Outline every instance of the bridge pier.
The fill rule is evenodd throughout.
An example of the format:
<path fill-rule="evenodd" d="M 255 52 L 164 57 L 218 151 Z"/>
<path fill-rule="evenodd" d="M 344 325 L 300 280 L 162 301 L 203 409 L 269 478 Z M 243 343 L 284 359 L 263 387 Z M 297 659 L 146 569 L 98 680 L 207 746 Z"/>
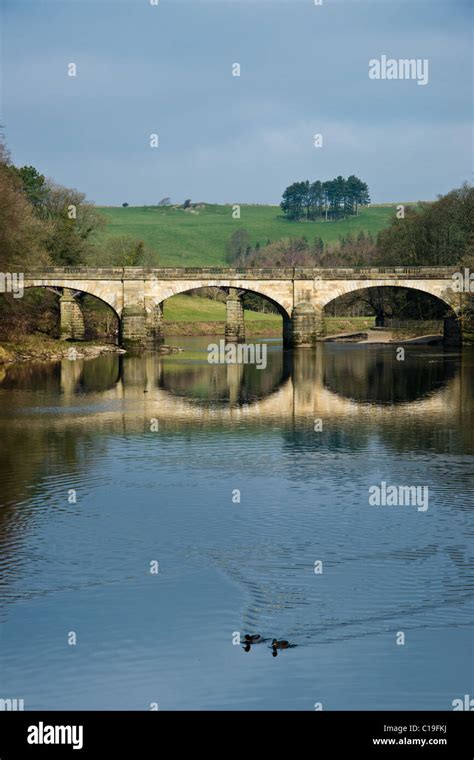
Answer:
<path fill-rule="evenodd" d="M 147 326 L 147 313 L 145 309 L 138 305 L 133 306 L 124 306 L 122 312 L 120 330 L 121 344 L 126 348 L 144 348 L 149 344 Z"/>
<path fill-rule="evenodd" d="M 163 316 L 162 303 L 155 304 L 148 310 L 140 305 L 133 305 L 125 306 L 122 311 L 121 322 L 121 344 L 126 348 L 134 349 L 150 348 L 163 342 L 164 338 L 163 331 Z"/>
<path fill-rule="evenodd" d="M 230 343 L 241 343 L 245 341 L 245 333 L 244 310 L 241 296 L 236 288 L 229 288 L 229 293 L 226 300 L 226 317 L 225 340 Z"/>
<path fill-rule="evenodd" d="M 148 343 L 152 346 L 154 345 L 158 345 L 164 342 L 163 321 L 163 302 L 153 305 L 149 311 L 147 311 L 146 322 L 146 327 Z"/>
<path fill-rule="evenodd" d="M 289 342 L 292 347 L 307 347 L 315 345 L 325 332 L 325 326 L 322 308 L 314 307 L 311 303 L 302 301 L 293 310 L 289 334 Z"/>
<path fill-rule="evenodd" d="M 79 341 L 84 340 L 85 334 L 85 327 L 83 314 L 81 308 L 74 295 L 74 291 L 68 288 L 64 288 L 60 300 L 60 338 L 63 340 L 75 340 Z"/>

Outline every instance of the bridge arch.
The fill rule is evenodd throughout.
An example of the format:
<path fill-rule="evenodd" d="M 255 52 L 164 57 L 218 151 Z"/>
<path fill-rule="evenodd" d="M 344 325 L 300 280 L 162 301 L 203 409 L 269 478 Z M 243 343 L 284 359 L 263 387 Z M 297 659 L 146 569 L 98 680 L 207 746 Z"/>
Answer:
<path fill-rule="evenodd" d="M 244 283 L 230 280 L 227 282 L 217 281 L 183 283 L 172 287 L 173 291 L 159 302 L 156 297 L 152 301 L 154 309 L 160 309 L 162 319 L 164 303 L 176 295 L 180 295 L 200 290 L 204 288 L 216 288 L 222 291 L 228 291 L 226 300 L 227 312 L 227 320 L 225 324 L 225 333 L 227 338 L 243 341 L 245 337 L 244 314 L 244 305 L 241 298 L 247 293 L 257 295 L 273 305 L 282 319 L 282 331 L 284 340 L 290 333 L 291 318 L 287 308 L 274 295 L 269 293 L 264 283 L 252 282 L 250 287 L 250 283 Z"/>
<path fill-rule="evenodd" d="M 269 301 L 276 307 L 283 318 L 290 319 L 293 302 L 292 295 L 292 290 L 289 285 L 283 288 L 279 287 L 277 292 L 274 283 L 269 283 L 265 281 L 251 280 L 252 281 L 234 279 L 224 280 L 183 280 L 172 282 L 162 281 L 158 296 L 153 293 L 152 300 L 155 303 L 163 302 L 175 295 L 183 294 L 192 290 L 215 287 L 219 289 L 226 288 L 231 288 L 259 295 Z"/>
<path fill-rule="evenodd" d="M 324 322 L 324 315 L 330 305 L 335 303 L 339 299 L 351 294 L 355 295 L 370 291 L 406 291 L 423 295 L 429 301 L 437 303 L 443 307 L 442 313 L 435 317 L 429 317 L 428 321 L 432 319 L 443 320 L 444 345 L 459 346 L 462 342 L 462 328 L 458 303 L 456 303 L 453 291 L 443 288 L 436 284 L 426 283 L 415 284 L 404 281 L 399 283 L 383 281 L 356 283 L 346 282 L 336 289 L 340 292 L 324 301 L 320 302 L 323 324 Z M 373 310 L 376 320 L 376 326 L 384 326 L 384 318 L 388 315 L 382 299 L 381 304 L 372 303 L 368 304 Z"/>
<path fill-rule="evenodd" d="M 290 315 L 286 307 L 272 295 L 266 293 L 264 288 L 260 288 L 257 282 L 251 288 L 242 286 L 230 280 L 228 283 L 207 283 L 189 286 L 177 289 L 177 292 L 171 294 L 164 297 L 161 302 L 164 303 L 175 295 L 185 294 L 197 290 L 214 287 L 218 289 L 233 289 L 252 294 L 259 295 L 276 307 L 283 319 L 290 319 Z"/>
<path fill-rule="evenodd" d="M 330 304 L 334 300 L 350 293 L 378 288 L 384 288 L 412 290 L 432 297 L 439 300 L 455 315 L 459 307 L 455 302 L 454 293 L 443 284 L 441 285 L 436 282 L 432 283 L 428 280 L 422 282 L 403 280 L 390 282 L 386 280 L 378 280 L 344 281 L 333 286 L 329 292 L 323 293 L 318 297 L 317 301 L 319 308 L 324 308 Z"/>
<path fill-rule="evenodd" d="M 62 284 L 56 283 L 43 283 L 39 284 L 29 281 L 24 285 L 24 290 L 43 289 L 54 293 L 59 296 L 60 312 L 60 335 L 62 339 L 72 339 L 83 340 L 85 336 L 85 321 L 82 307 L 76 299 L 78 295 L 86 295 L 95 299 L 108 308 L 113 314 L 117 321 L 118 332 L 120 337 L 121 316 L 109 299 L 106 299 L 100 288 L 88 287 L 84 289 L 76 287 L 71 287 L 71 282 L 66 282 Z M 93 292 L 95 289 L 99 293 Z"/>
<path fill-rule="evenodd" d="M 115 312 L 116 316 L 120 319 L 123 306 L 122 292 L 121 288 L 111 289 L 109 284 L 105 285 L 98 280 L 89 279 L 84 281 L 71 279 L 56 279 L 38 280 L 27 278 L 24 285 L 25 289 L 38 288 L 46 288 L 53 289 L 57 288 L 73 290 L 96 298 L 108 306 Z"/>

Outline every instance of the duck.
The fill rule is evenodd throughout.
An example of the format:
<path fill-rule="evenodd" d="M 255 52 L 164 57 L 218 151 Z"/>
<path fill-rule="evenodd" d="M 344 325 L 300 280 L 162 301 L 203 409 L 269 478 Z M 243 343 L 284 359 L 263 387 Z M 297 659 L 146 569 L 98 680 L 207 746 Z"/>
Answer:
<path fill-rule="evenodd" d="M 259 634 L 251 634 L 253 635 L 246 634 L 244 637 L 244 642 L 252 644 L 257 643 L 263 641 L 263 637 Z"/>
<path fill-rule="evenodd" d="M 278 649 L 284 649 L 289 648 L 290 644 L 287 640 L 278 640 L 274 638 L 271 645 L 272 650 L 272 654 L 275 658 L 276 657 L 278 652 Z"/>
<path fill-rule="evenodd" d="M 272 648 L 277 649 L 285 649 L 289 647 L 290 646 L 288 641 L 286 640 L 281 640 L 273 639 L 272 642 Z"/>
<path fill-rule="evenodd" d="M 243 639 L 244 649 L 245 652 L 249 652 L 252 644 L 260 643 L 264 640 L 262 636 L 258 634 L 254 634 L 252 635 L 246 634 Z"/>

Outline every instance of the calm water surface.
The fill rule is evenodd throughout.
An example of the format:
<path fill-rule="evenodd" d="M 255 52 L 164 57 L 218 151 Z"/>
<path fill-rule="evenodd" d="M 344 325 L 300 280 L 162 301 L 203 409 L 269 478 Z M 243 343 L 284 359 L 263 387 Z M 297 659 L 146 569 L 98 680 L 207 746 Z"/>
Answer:
<path fill-rule="evenodd" d="M 0 460 L 0 698 L 24 698 L 26 709 L 147 709 L 153 701 L 162 709 L 313 709 L 317 701 L 326 709 L 451 709 L 452 700 L 473 693 L 473 593 L 472 552 L 474 489 L 474 355 L 410 346 L 404 362 L 397 362 L 393 346 L 326 345 L 312 351 L 283 352 L 279 342 L 269 342 L 268 368 L 263 371 L 247 366 L 211 366 L 206 362 L 208 339 L 179 339 L 186 351 L 179 355 L 105 356 L 95 360 L 10 366 L 0 374 Z M 429 486 L 429 509 L 423 513 L 414 506 L 370 506 L 368 488 L 381 483 Z M 247 652 L 231 643 L 235 632 L 285 638 L 297 645 L 273 658 L 266 642 Z M 68 646 L 68 633 L 76 632 L 77 646 Z M 396 645 L 397 632 L 405 633 L 405 645 Z M 149 573 L 154 559 L 159 563 L 158 575 Z M 314 573 L 316 561 L 322 561 L 322 574 Z"/>

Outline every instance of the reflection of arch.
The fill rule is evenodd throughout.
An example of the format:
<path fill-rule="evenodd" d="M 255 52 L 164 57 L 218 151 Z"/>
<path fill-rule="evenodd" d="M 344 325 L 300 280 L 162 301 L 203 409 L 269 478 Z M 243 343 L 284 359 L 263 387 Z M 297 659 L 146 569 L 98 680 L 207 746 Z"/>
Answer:
<path fill-rule="evenodd" d="M 324 387 L 331 393 L 342 399 L 364 404 L 391 405 L 408 404 L 414 402 L 419 403 L 445 388 L 456 375 L 456 365 L 452 356 L 444 354 L 439 361 L 430 361 L 421 365 L 418 359 L 424 348 L 416 347 L 414 355 L 416 362 L 411 361 L 410 351 L 406 355 L 404 362 L 397 361 L 394 347 L 389 345 L 375 345 L 371 348 L 356 345 L 328 344 L 323 347 L 325 353 L 322 380 Z"/>
<path fill-rule="evenodd" d="M 110 353 L 101 356 L 99 361 L 79 359 L 72 361 L 63 358 L 51 368 L 55 370 L 59 369 L 58 384 L 64 396 L 69 397 L 86 393 L 102 393 L 114 389 L 121 380 L 121 362 L 122 356 Z"/>
<path fill-rule="evenodd" d="M 267 355 L 267 366 L 264 372 L 251 365 L 236 364 L 226 365 L 211 365 L 203 360 L 190 363 L 178 361 L 178 365 L 168 360 L 163 361 L 156 383 L 156 387 L 177 399 L 214 404 L 225 404 L 229 402 L 238 405 L 248 405 L 260 403 L 276 393 L 291 377 L 292 366 L 291 355 L 280 350 L 274 352 L 270 350 Z M 176 369 L 181 364 L 182 371 L 178 373 Z M 205 397 L 203 397 L 203 388 L 205 388 Z"/>
<path fill-rule="evenodd" d="M 366 397 L 345 386 L 347 367 L 339 358 L 346 353 L 349 363 L 352 357 L 366 353 L 366 348 L 323 343 L 315 354 L 303 352 L 296 355 L 281 351 L 286 361 L 279 377 L 261 393 L 253 391 L 251 399 L 243 392 L 232 394 L 232 381 L 223 365 L 213 365 L 215 372 L 221 376 L 213 386 L 208 382 L 194 385 L 194 376 L 183 373 L 183 383 L 177 382 L 176 375 L 166 378 L 166 367 L 170 364 L 170 372 L 175 364 L 173 357 L 158 357 L 150 353 L 144 362 L 138 357 L 124 356 L 123 361 L 123 386 L 127 395 L 142 399 L 143 389 L 147 390 L 146 398 L 148 403 L 157 405 L 157 415 L 164 419 L 178 419 L 184 422 L 199 419 L 202 415 L 224 420 L 235 415 L 262 422 L 266 419 L 279 418 L 289 420 L 297 418 L 311 419 L 319 414 L 338 417 L 372 414 L 398 414 L 397 410 L 410 409 L 412 404 L 419 411 L 425 407 L 427 414 L 436 409 L 442 410 L 446 404 L 446 394 L 457 373 L 456 364 L 441 360 L 439 368 L 426 379 L 416 375 L 408 398 L 398 398 L 395 404 L 377 392 L 379 386 L 375 385 Z M 331 379 L 331 367 L 340 368 L 340 376 Z M 197 377 L 204 366 L 197 362 L 194 366 Z M 451 391 L 450 401 L 455 405 L 455 392 Z M 180 363 L 186 356 L 180 355 L 176 362 Z M 424 370 L 420 365 L 421 376 Z"/>
<path fill-rule="evenodd" d="M 74 417 L 74 426 L 83 424 L 86 431 L 94 421 L 122 429 L 125 414 L 127 430 L 148 430 L 150 416 L 180 428 L 194 424 L 225 424 L 232 420 L 245 420 L 258 426 L 278 423 L 292 428 L 297 420 L 307 427 L 308 421 L 318 417 L 353 422 L 355 417 L 365 423 L 375 419 L 381 424 L 391 425 L 398 415 L 414 415 L 421 424 L 442 426 L 453 419 L 454 414 L 466 414 L 470 401 L 471 387 L 468 381 L 470 368 L 465 362 L 463 383 L 456 361 L 449 367 L 442 363 L 449 376 L 441 374 L 426 395 L 391 404 L 378 400 L 346 397 L 340 383 L 324 384 L 326 355 L 342 348 L 320 346 L 312 361 L 310 353 L 290 358 L 286 369 L 291 369 L 291 375 L 285 375 L 263 396 L 255 395 L 247 403 L 240 398 L 232 399 L 230 393 L 220 404 L 202 392 L 201 397 L 180 395 L 163 388 L 160 378 L 164 366 L 174 357 L 163 357 L 151 352 L 144 355 L 107 356 L 92 360 L 63 361 L 46 365 L 38 381 L 57 387 L 60 370 L 62 392 L 72 396 L 99 389 L 103 402 L 111 402 L 109 406 L 77 413 Z M 2 388 L 31 387 L 31 369 L 26 363 L 10 366 L 2 383 Z M 50 417 L 40 414 L 33 417 L 30 425 L 39 426 L 44 422 L 60 428 L 69 421 L 69 417 L 61 414 Z M 83 374 L 80 366 L 86 364 L 91 370 Z M 219 365 L 224 377 L 226 367 Z M 78 375 L 72 370 L 79 369 Z"/>
<path fill-rule="evenodd" d="M 285 380 L 266 397 L 238 405 L 230 403 L 217 404 L 204 398 L 198 399 L 177 394 L 168 389 L 164 389 L 150 381 L 146 385 L 148 392 L 144 398 L 143 385 L 138 386 L 135 395 L 127 379 L 127 365 L 129 360 L 125 356 L 124 363 L 125 374 L 123 380 L 124 392 L 129 398 L 133 396 L 141 403 L 146 399 L 147 414 L 152 414 L 163 420 L 174 421 L 180 425 L 192 424 L 198 421 L 204 424 L 209 420 L 224 422 L 230 419 L 240 419 L 259 424 L 264 424 L 277 419 L 292 426 L 296 420 L 307 420 L 319 416 L 349 420 L 359 416 L 362 420 L 376 416 L 389 424 L 391 417 L 410 412 L 426 416 L 427 422 L 431 413 L 447 420 L 458 405 L 459 383 L 455 385 L 457 374 L 425 397 L 396 404 L 375 403 L 369 400 L 361 401 L 348 398 L 323 384 L 320 377 L 298 377 L 298 372 Z"/>

